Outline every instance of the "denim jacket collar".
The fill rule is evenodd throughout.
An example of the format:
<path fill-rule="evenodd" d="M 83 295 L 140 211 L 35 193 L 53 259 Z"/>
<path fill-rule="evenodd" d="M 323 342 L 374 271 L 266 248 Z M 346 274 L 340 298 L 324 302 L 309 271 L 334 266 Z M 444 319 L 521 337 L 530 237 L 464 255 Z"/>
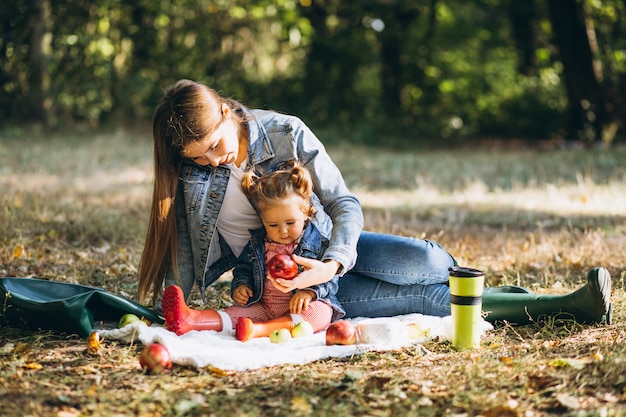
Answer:
<path fill-rule="evenodd" d="M 324 237 L 320 231 L 313 224 L 309 223 L 307 227 L 305 227 L 302 237 L 294 252 L 295 255 L 306 254 L 316 254 L 314 255 L 321 254 L 328 247 L 328 237 Z M 256 248 L 264 248 L 264 242 L 266 234 L 264 227 L 262 227 L 250 231 L 252 246 Z"/>
<path fill-rule="evenodd" d="M 249 138 L 248 151 L 249 166 L 254 166 L 275 157 L 275 153 L 268 135 L 260 120 L 256 117 L 255 112 L 243 107 L 244 116 L 248 121 Z"/>

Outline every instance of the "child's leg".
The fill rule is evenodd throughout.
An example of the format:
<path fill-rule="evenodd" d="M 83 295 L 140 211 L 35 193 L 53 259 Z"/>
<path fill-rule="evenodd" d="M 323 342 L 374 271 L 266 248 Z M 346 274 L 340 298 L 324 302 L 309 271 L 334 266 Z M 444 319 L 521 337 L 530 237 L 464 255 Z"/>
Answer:
<path fill-rule="evenodd" d="M 308 321 L 312 326 L 315 333 L 324 329 L 330 324 L 333 312 L 331 306 L 322 301 L 314 301 L 309 304 L 308 309 L 299 314 L 290 314 L 288 308 L 283 306 L 278 310 L 275 308 L 269 308 L 265 311 L 275 318 L 263 321 L 256 321 L 252 318 L 243 316 L 239 317 L 236 322 L 236 332 L 238 340 L 245 342 L 253 338 L 269 336 L 274 330 L 285 328 L 290 330 L 301 321 Z"/>
<path fill-rule="evenodd" d="M 248 318 L 255 322 L 260 322 L 267 321 L 280 316 L 289 314 L 288 307 L 287 307 L 282 311 L 277 314 L 267 308 L 263 302 L 258 302 L 245 307 L 237 306 L 236 305 L 230 306 L 223 310 L 230 318 L 232 323 L 232 328 L 235 329 L 236 325 L 240 318 Z"/>
<path fill-rule="evenodd" d="M 280 311 L 268 308 L 261 302 L 246 307 L 232 306 L 220 311 L 212 310 L 197 310 L 189 308 L 185 303 L 184 294 L 181 288 L 177 286 L 169 286 L 164 292 L 162 299 L 162 308 L 166 321 L 166 327 L 171 331 L 179 335 L 184 334 L 192 330 L 211 330 L 218 331 L 234 329 L 240 317 L 247 317 L 255 321 L 266 321 L 282 315 L 288 314 L 288 305 Z"/>
<path fill-rule="evenodd" d="M 309 303 L 308 309 L 301 311 L 302 320 L 306 321 L 312 325 L 314 332 L 317 332 L 326 329 L 331 322 L 333 313 L 332 307 L 328 304 L 322 301 L 317 300 Z"/>
<path fill-rule="evenodd" d="M 275 330 L 283 328 L 291 329 L 298 321 L 298 317 L 289 314 L 289 301 L 292 295 L 282 293 L 277 290 L 268 288 L 267 281 L 263 296 L 259 302 L 246 307 L 230 306 L 225 311 L 232 321 L 233 327 L 236 331 L 236 335 L 237 339 L 244 342 L 256 337 L 267 337 Z"/>

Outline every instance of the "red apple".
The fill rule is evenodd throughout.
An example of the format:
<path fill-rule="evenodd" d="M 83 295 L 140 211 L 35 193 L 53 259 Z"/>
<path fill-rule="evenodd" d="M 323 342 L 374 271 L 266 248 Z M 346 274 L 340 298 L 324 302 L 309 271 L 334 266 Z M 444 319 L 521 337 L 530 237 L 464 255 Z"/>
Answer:
<path fill-rule="evenodd" d="M 326 334 L 325 338 L 326 342 L 326 345 L 349 345 L 357 343 L 357 332 L 355 326 L 350 322 L 346 320 L 341 320 L 333 323 L 326 329 Z"/>
<path fill-rule="evenodd" d="M 290 255 L 282 254 L 278 254 L 271 258 L 267 264 L 267 268 L 271 276 L 275 278 L 280 278 L 290 280 L 294 278 L 298 275 L 298 266 L 296 262 L 292 259 Z"/>
<path fill-rule="evenodd" d="M 153 344 L 147 345 L 142 351 L 140 355 L 139 360 L 141 367 L 151 373 L 155 373 L 168 372 L 172 367 L 172 363 L 170 354 L 167 348 L 163 345 L 154 342 Z"/>

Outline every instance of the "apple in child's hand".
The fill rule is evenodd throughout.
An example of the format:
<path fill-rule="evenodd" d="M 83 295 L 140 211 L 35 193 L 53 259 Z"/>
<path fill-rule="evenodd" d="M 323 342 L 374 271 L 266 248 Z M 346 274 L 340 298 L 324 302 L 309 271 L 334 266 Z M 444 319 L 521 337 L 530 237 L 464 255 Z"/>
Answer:
<path fill-rule="evenodd" d="M 288 329 L 284 328 L 276 330 L 273 330 L 269 337 L 271 343 L 284 343 L 288 341 L 292 338 L 291 333 Z"/>
<path fill-rule="evenodd" d="M 346 320 L 341 320 L 333 323 L 327 328 L 325 337 L 326 345 L 349 345 L 357 343 L 357 332 L 355 326 L 350 322 Z"/>
<path fill-rule="evenodd" d="M 153 344 L 147 345 L 142 351 L 140 355 L 139 360 L 141 367 L 149 373 L 155 373 L 168 372 L 172 367 L 172 362 L 170 354 L 167 348 L 163 345 L 154 342 Z"/>
<path fill-rule="evenodd" d="M 310 336 L 314 334 L 314 331 L 312 326 L 309 322 L 303 321 L 299 323 L 291 330 L 291 334 L 293 338 L 301 337 L 305 337 Z"/>
<path fill-rule="evenodd" d="M 297 263 L 293 260 L 291 256 L 284 254 L 278 254 L 271 258 L 267 264 L 267 268 L 269 272 L 272 277 L 290 280 L 294 278 L 298 275 L 298 267 Z"/>

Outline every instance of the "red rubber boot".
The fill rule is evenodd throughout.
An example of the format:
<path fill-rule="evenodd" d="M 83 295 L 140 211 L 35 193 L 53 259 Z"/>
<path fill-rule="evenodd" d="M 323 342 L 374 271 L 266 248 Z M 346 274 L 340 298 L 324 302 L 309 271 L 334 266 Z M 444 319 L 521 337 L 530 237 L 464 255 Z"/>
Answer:
<path fill-rule="evenodd" d="M 169 286 L 164 292 L 162 299 L 162 308 L 166 323 L 167 329 L 179 335 L 184 334 L 192 330 L 210 330 L 221 331 L 223 327 L 222 319 L 217 311 L 213 310 L 195 310 L 191 309 L 186 305 L 183 290 L 177 286 Z"/>

